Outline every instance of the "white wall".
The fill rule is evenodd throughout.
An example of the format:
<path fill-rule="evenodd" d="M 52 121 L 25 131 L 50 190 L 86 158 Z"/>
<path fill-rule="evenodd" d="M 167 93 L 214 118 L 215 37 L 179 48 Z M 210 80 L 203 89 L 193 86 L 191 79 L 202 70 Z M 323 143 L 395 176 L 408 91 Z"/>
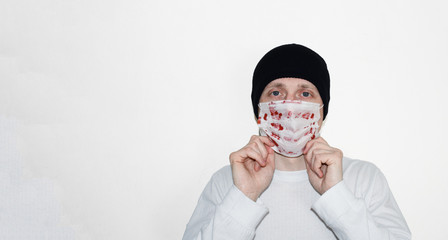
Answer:
<path fill-rule="evenodd" d="M 407 220 L 415 239 L 447 239 L 444 217 L 448 215 L 447 161 L 448 150 L 446 143 L 448 112 L 446 104 L 448 49 L 448 19 L 446 3 L 442 1 L 227 1 L 106 1 L 94 0 L 60 1 L 2 0 L 0 4 L 0 213 L 0 239 L 180 239 L 201 191 L 214 171 L 227 164 L 229 153 L 242 147 L 257 130 L 250 103 L 251 75 L 258 60 L 270 49 L 281 44 L 295 42 L 308 46 L 320 53 L 328 63 L 332 80 L 332 99 L 323 135 L 331 145 L 341 148 L 347 156 L 371 161 L 382 169 Z"/>

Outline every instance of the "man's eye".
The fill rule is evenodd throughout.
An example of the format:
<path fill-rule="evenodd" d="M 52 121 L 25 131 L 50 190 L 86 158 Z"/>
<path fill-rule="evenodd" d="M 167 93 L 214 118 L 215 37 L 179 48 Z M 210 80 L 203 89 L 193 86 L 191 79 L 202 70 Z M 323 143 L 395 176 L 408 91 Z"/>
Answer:
<path fill-rule="evenodd" d="M 280 92 L 278 91 L 274 91 L 271 93 L 273 96 L 277 96 L 280 95 Z"/>
<path fill-rule="evenodd" d="M 312 95 L 308 92 L 302 92 L 302 96 L 305 97 L 309 97 Z"/>

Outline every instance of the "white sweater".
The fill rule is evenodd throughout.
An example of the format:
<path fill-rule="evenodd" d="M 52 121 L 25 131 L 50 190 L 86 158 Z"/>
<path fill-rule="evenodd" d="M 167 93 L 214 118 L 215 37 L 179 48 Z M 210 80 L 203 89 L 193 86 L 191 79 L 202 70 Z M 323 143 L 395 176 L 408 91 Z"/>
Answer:
<path fill-rule="evenodd" d="M 344 180 L 330 189 L 321 196 L 315 191 L 309 182 L 306 170 L 292 172 L 275 170 L 271 184 L 255 203 L 249 199 L 233 185 L 231 169 L 228 165 L 215 173 L 205 188 L 184 233 L 183 240 L 212 240 L 225 239 L 229 240 L 248 239 L 264 240 L 303 239 L 309 240 L 316 239 L 364 240 L 411 239 L 411 235 L 407 225 L 395 201 L 384 176 L 377 167 L 370 163 L 362 161 L 343 158 Z"/>

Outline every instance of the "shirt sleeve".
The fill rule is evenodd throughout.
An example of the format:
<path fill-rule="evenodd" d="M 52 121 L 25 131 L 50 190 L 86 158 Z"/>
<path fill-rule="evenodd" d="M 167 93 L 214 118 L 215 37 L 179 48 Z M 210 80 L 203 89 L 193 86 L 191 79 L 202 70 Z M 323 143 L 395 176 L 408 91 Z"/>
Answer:
<path fill-rule="evenodd" d="M 370 188 L 371 196 L 368 203 L 364 197 L 357 198 L 350 190 L 345 183 L 344 180 L 334 186 L 326 192 L 313 204 L 312 208 L 317 214 L 333 231 L 339 240 L 356 240 L 360 239 L 373 240 L 411 240 L 411 233 L 401 212 L 390 190 L 384 175 L 378 170 L 375 175 L 372 182 L 366 183 L 366 187 Z"/>
<path fill-rule="evenodd" d="M 259 201 L 255 202 L 245 196 L 237 187 L 232 184 L 229 189 L 222 189 L 217 179 L 212 178 L 202 193 L 197 205 L 184 233 L 183 240 L 218 240 L 223 239 L 248 240 L 254 238 L 256 228 L 268 212 L 268 209 Z M 227 190 L 227 192 L 223 194 L 223 198 L 220 197 L 220 192 Z"/>

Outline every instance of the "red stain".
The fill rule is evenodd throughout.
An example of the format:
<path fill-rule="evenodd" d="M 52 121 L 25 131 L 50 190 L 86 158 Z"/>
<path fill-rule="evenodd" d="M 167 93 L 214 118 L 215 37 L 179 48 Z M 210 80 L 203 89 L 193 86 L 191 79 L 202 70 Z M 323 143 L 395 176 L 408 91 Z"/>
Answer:
<path fill-rule="evenodd" d="M 274 116 L 275 112 L 274 114 L 275 108 L 276 107 L 270 106 L 269 109 L 271 116 Z"/>
<path fill-rule="evenodd" d="M 282 125 L 277 123 L 271 123 L 271 126 L 278 129 L 280 131 L 284 129 Z"/>
<path fill-rule="evenodd" d="M 313 136 L 310 138 L 312 139 L 316 138 L 315 137 L 314 133 Z"/>
<path fill-rule="evenodd" d="M 312 133 L 313 132 L 313 128 L 310 127 L 310 130 L 305 133 L 304 136 L 305 136 Z"/>
<path fill-rule="evenodd" d="M 274 133 L 270 133 L 272 134 L 270 135 L 278 140 L 280 140 L 280 136 Z"/>
<path fill-rule="evenodd" d="M 274 115 L 274 119 L 280 120 L 281 116 L 281 112 L 279 115 L 278 111 L 275 111 Z"/>
<path fill-rule="evenodd" d="M 309 119 L 310 115 L 310 113 L 304 113 L 302 116 L 302 118 L 307 119 Z"/>
<path fill-rule="evenodd" d="M 270 108 L 270 113 L 273 119 L 280 120 L 282 116 L 282 113 L 279 113 L 279 112 L 274 109 L 276 108 Z"/>
<path fill-rule="evenodd" d="M 279 146 L 276 141 L 272 140 L 275 146 Z"/>
<path fill-rule="evenodd" d="M 267 119 L 267 114 L 266 112 L 263 118 L 266 122 Z"/>
<path fill-rule="evenodd" d="M 287 118 L 290 118 L 292 116 L 292 112 L 290 111 L 289 110 Z"/>
<path fill-rule="evenodd" d="M 311 116 L 311 119 L 315 118 L 314 117 L 314 112 Z"/>

